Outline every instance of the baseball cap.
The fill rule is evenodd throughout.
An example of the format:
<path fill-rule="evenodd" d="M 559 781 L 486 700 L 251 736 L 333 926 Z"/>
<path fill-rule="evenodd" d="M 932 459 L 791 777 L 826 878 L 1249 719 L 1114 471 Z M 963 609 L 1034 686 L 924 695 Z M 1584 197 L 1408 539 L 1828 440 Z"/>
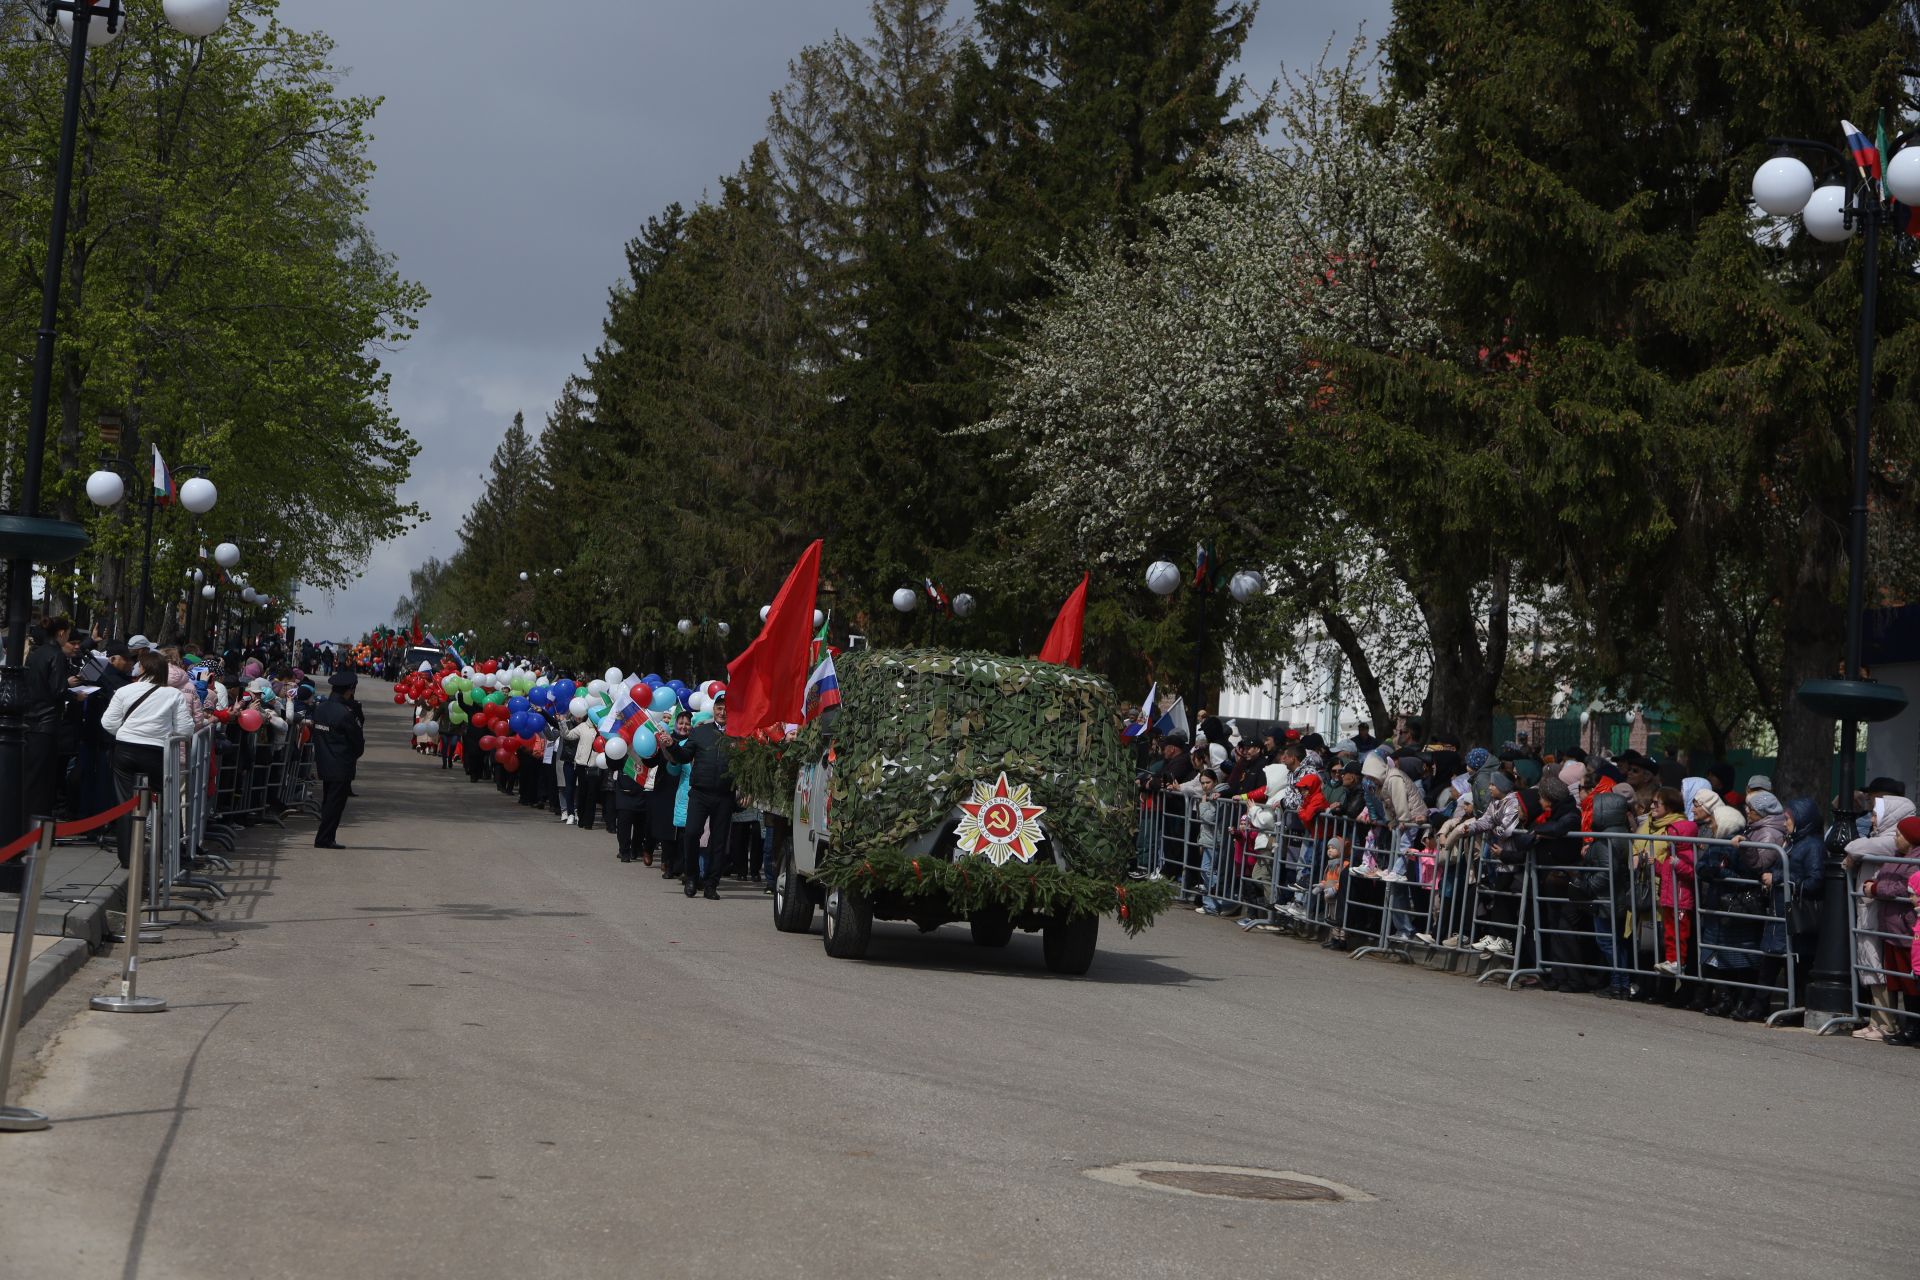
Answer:
<path fill-rule="evenodd" d="M 132 652 L 137 652 L 154 648 L 154 643 L 145 636 L 137 634 L 129 638 L 126 642 L 127 649 Z"/>

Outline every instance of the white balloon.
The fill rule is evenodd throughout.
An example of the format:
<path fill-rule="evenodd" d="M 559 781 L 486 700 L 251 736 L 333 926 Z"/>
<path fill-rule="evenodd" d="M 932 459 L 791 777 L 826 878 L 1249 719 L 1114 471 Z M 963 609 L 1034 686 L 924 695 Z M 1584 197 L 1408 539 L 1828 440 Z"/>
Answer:
<path fill-rule="evenodd" d="M 591 681 L 588 687 L 590 692 L 594 694 L 603 694 L 607 692 L 607 687 L 606 682 L 602 679 L 596 679 Z"/>
<path fill-rule="evenodd" d="M 616 666 L 610 666 L 604 674 L 604 681 L 608 687 L 619 686 L 623 680 L 623 672 Z"/>
<path fill-rule="evenodd" d="M 706 694 L 701 692 L 696 692 L 690 696 L 688 703 L 690 709 L 697 714 L 709 709 L 709 700 Z"/>
<path fill-rule="evenodd" d="M 91 474 L 86 483 L 86 491 L 89 501 L 100 507 L 110 507 L 120 502 L 125 495 L 125 482 L 117 473 L 102 469 Z"/>
<path fill-rule="evenodd" d="M 193 514 L 204 514 L 213 508 L 217 500 L 217 490 L 213 482 L 203 477 L 193 477 L 184 482 L 179 489 L 178 495 L 181 505 Z"/>
<path fill-rule="evenodd" d="M 765 623 L 770 613 L 770 605 L 762 605 L 759 610 L 759 617 L 762 623 Z"/>
<path fill-rule="evenodd" d="M 576 695 L 569 703 L 568 710 L 570 715 L 577 719 L 585 716 L 589 706 L 587 698 Z"/>
<path fill-rule="evenodd" d="M 225 23 L 229 15 L 229 0 L 164 0 L 163 9 L 167 22 L 182 34 L 194 39 L 203 39 L 212 35 Z"/>
<path fill-rule="evenodd" d="M 219 567 L 231 570 L 239 563 L 241 554 L 238 546 L 230 542 L 222 542 L 215 547 L 214 558 Z"/>
<path fill-rule="evenodd" d="M 629 745 L 625 739 L 616 736 L 607 739 L 604 754 L 608 760 L 618 762 L 626 757 Z"/>

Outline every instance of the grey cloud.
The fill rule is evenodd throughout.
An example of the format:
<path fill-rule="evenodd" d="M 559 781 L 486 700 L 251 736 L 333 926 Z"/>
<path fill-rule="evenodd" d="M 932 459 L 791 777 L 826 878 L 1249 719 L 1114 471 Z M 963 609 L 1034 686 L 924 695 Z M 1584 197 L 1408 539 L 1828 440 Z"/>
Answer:
<path fill-rule="evenodd" d="M 674 200 L 690 205 L 737 165 L 764 129 L 769 97 L 785 81 L 788 59 L 836 30 L 866 31 L 867 0 L 732 0 L 546 5 L 525 0 L 281 0 L 280 19 L 297 30 L 325 30 L 335 39 L 346 91 L 385 98 L 374 128 L 370 224 L 383 247 L 434 294 L 415 341 L 392 359 L 394 409 L 423 447 L 403 496 L 429 510 L 431 522 L 375 552 L 358 584 L 333 596 L 305 600 L 309 633 L 344 638 L 384 619 L 407 585 L 407 570 L 430 554 L 450 555 L 478 476 L 516 409 L 537 425 L 598 337 L 607 289 L 623 271 L 622 247 L 647 217 Z M 1385 31 L 1390 0 L 1287 4 L 1266 0 L 1242 66 L 1256 88 L 1274 79 L 1281 65 L 1312 62 L 1332 33 L 1344 42 L 1363 19 L 1374 36 Z"/>

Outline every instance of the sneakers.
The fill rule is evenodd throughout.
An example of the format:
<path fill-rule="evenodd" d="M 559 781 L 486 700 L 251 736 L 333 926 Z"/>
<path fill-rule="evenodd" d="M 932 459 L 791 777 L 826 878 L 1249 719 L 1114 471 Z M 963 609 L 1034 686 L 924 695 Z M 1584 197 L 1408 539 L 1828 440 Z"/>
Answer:
<path fill-rule="evenodd" d="M 1397 883 L 1406 883 L 1407 877 L 1403 874 L 1389 870 L 1376 873 L 1376 878 L 1384 882 Z"/>
<path fill-rule="evenodd" d="M 1506 939 L 1490 935 L 1486 935 L 1470 945 L 1472 949 L 1489 956 L 1503 956 L 1511 953 L 1511 945 Z"/>
<path fill-rule="evenodd" d="M 1457 949 L 1461 948 L 1463 944 L 1463 937 L 1457 933 L 1446 938 L 1438 945 L 1448 949 Z"/>
<path fill-rule="evenodd" d="M 1415 940 L 1425 945 L 1430 946 L 1436 945 L 1436 940 L 1430 933 L 1424 932 L 1419 932 L 1413 935 Z"/>
<path fill-rule="evenodd" d="M 1679 977 L 1683 975 L 1684 969 L 1680 964 L 1670 961 L 1663 961 L 1655 964 L 1654 967 L 1657 971 L 1672 977 Z"/>

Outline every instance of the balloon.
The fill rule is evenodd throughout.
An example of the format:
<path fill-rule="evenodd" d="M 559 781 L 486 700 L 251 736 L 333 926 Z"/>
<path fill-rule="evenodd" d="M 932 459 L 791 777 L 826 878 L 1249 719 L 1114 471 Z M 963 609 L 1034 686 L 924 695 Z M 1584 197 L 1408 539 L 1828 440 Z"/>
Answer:
<path fill-rule="evenodd" d="M 687 687 L 684 681 L 677 678 L 667 682 L 667 686 L 673 689 L 677 692 L 682 692 L 686 691 Z"/>
<path fill-rule="evenodd" d="M 702 692 L 695 692 L 690 695 L 688 703 L 690 709 L 697 713 L 707 711 L 709 705 L 707 695 Z"/>
<path fill-rule="evenodd" d="M 668 712 L 678 705 L 678 696 L 671 688 L 663 687 L 655 690 L 650 705 L 651 710 L 658 712 Z"/>
<path fill-rule="evenodd" d="M 654 686 L 664 683 L 664 679 L 657 673 L 650 673 L 643 677 L 645 683 Z"/>
<path fill-rule="evenodd" d="M 456 705 L 450 709 L 449 716 L 451 722 L 456 725 L 465 725 L 468 721 L 470 716 L 460 707 Z"/>
<path fill-rule="evenodd" d="M 255 732 L 259 730 L 264 722 L 261 714 L 257 709 L 250 707 L 240 712 L 239 721 L 242 729 L 247 732 Z"/>
<path fill-rule="evenodd" d="M 605 755 L 609 761 L 618 761 L 624 759 L 628 752 L 628 744 L 625 739 L 617 736 L 605 742 Z"/>
<path fill-rule="evenodd" d="M 677 696 L 679 703 L 683 706 L 688 706 L 691 695 L 689 691 L 683 689 L 678 691 Z"/>
<path fill-rule="evenodd" d="M 493 755 L 496 762 L 508 772 L 516 772 L 519 766 L 519 756 L 507 747 L 501 747 L 494 750 Z"/>
<path fill-rule="evenodd" d="M 603 736 L 595 734 L 592 744 L 592 750 L 597 753 L 604 752 L 606 745 L 606 740 Z"/>
<path fill-rule="evenodd" d="M 498 743 L 496 737 L 491 734 L 484 734 L 479 740 L 479 745 L 482 750 L 491 752 L 496 749 Z"/>
<path fill-rule="evenodd" d="M 711 712 L 701 712 L 693 715 L 693 724 L 696 726 L 710 722 L 713 718 Z"/>
<path fill-rule="evenodd" d="M 578 693 L 577 683 L 569 679 L 562 679 L 552 686 L 554 697 L 562 703 L 569 703 Z"/>
<path fill-rule="evenodd" d="M 642 727 L 633 734 L 632 749 L 634 754 L 641 759 L 648 759 L 654 756 L 657 750 L 657 738 L 650 728 Z"/>
<path fill-rule="evenodd" d="M 607 668 L 603 678 L 608 686 L 617 686 L 623 681 L 623 672 L 616 666 Z"/>
<path fill-rule="evenodd" d="M 589 704 L 585 698 L 578 696 L 573 696 L 568 705 L 569 714 L 577 719 L 585 717 Z"/>
<path fill-rule="evenodd" d="M 595 679 L 588 686 L 590 693 L 595 694 L 604 694 L 607 690 L 607 685 L 605 681 L 601 679 Z"/>
<path fill-rule="evenodd" d="M 404 703 L 407 699 L 407 694 L 403 691 L 397 688 L 393 700 L 396 705 Z"/>

